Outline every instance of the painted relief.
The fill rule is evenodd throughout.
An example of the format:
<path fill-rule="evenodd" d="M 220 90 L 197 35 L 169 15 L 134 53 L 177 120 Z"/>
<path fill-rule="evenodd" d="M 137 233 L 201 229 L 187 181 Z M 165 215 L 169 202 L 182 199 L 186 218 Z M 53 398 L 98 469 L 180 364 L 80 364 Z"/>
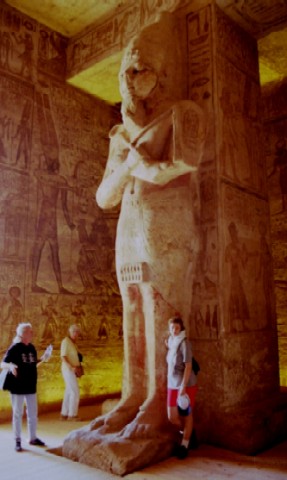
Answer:
<path fill-rule="evenodd" d="M 219 314 L 218 305 L 218 263 L 217 214 L 216 173 L 214 169 L 215 159 L 215 150 L 214 146 L 215 138 L 213 103 L 213 82 L 212 73 L 213 67 L 211 9 L 207 7 L 187 16 L 188 86 L 188 97 L 199 103 L 205 112 L 207 121 L 207 134 L 202 161 L 199 168 L 199 185 L 200 213 L 198 219 L 198 223 L 200 235 L 200 246 L 196 268 L 196 276 L 190 293 L 193 299 L 189 320 L 190 326 L 190 333 L 192 338 L 218 338 L 218 318 Z"/>
<path fill-rule="evenodd" d="M 68 76 L 70 77 L 82 70 L 84 66 L 90 64 L 98 58 L 104 57 L 116 51 L 120 51 L 137 32 L 140 27 L 148 24 L 154 21 L 159 14 L 164 11 L 174 11 L 180 4 L 186 3 L 178 0 L 167 0 L 164 2 L 156 0 L 140 0 L 132 3 L 127 7 L 122 8 L 122 10 L 101 24 L 90 30 L 84 34 L 80 34 L 71 39 L 68 46 Z"/>
<path fill-rule="evenodd" d="M 57 205 L 59 197 L 63 214 L 67 225 L 71 230 L 76 227 L 72 222 L 68 206 L 68 194 L 69 186 L 67 181 L 64 176 L 60 175 L 59 146 L 56 133 L 49 100 L 49 96 L 36 93 L 36 103 L 40 133 L 41 145 L 43 154 L 41 160 L 40 168 L 34 171 L 38 186 L 40 201 L 34 244 L 32 250 L 32 283 L 31 287 L 33 292 L 42 293 L 47 293 L 47 289 L 38 285 L 37 281 L 39 268 L 43 250 L 46 244 L 48 244 L 51 252 L 51 263 L 58 287 L 59 293 L 70 293 L 63 285 L 61 268 L 59 254 L 59 246 L 57 220 Z"/>
<path fill-rule="evenodd" d="M 40 402 L 58 401 L 62 395 L 60 371 L 59 347 L 70 323 L 78 323 L 82 327 L 81 349 L 84 356 L 87 375 L 81 381 L 81 395 L 91 396 L 120 390 L 122 355 L 122 305 L 115 273 L 114 256 L 115 229 L 118 215 L 117 209 L 102 214 L 95 203 L 94 194 L 102 176 L 108 151 L 108 132 L 118 117 L 109 107 L 61 82 L 65 66 L 65 45 L 59 36 L 6 6 L 0 10 L 0 211 L 0 353 L 4 352 L 14 336 L 17 323 L 29 320 L 34 326 L 35 342 L 40 352 L 51 342 L 55 348 L 49 369 L 39 379 Z M 110 381 L 110 362 L 113 362 L 113 382 Z M 51 391 L 47 393 L 45 381 L 51 381 Z M 93 381 L 97 369 L 97 382 Z"/>
<path fill-rule="evenodd" d="M 263 31 L 266 35 L 266 33 L 285 23 L 287 19 L 287 9 L 286 2 L 282 2 L 281 0 L 272 0 L 272 2 L 267 2 L 264 0 L 241 0 L 237 2 L 231 2 L 226 8 L 226 10 L 230 16 L 244 27 L 248 29 L 254 36 L 261 36 Z"/>
<path fill-rule="evenodd" d="M 84 64 L 90 63 L 98 57 L 105 56 L 112 52 L 120 50 L 136 32 L 140 23 L 140 14 L 139 5 L 136 3 L 122 10 L 122 11 L 94 29 L 83 35 L 78 35 L 69 42 L 68 51 L 68 75 L 71 76 L 82 69 Z"/>
<path fill-rule="evenodd" d="M 35 40 L 36 22 L 33 20 L 18 13 L 17 11 L 3 8 L 0 12 L 0 68 L 8 73 L 20 76 L 24 80 L 31 81 L 34 74 L 35 56 Z"/>
<path fill-rule="evenodd" d="M 7 349 L 7 345 L 9 345 L 14 337 L 16 328 L 20 322 L 24 321 L 24 307 L 22 301 L 22 292 L 21 288 L 17 285 L 12 285 L 9 289 L 6 295 L 1 295 L 0 304 L 0 330 L 1 334 L 0 347 L 0 351 L 1 355 Z M 4 265 L 3 272 L 3 278 L 5 275 L 5 271 L 8 265 Z M 23 280 L 23 269 L 22 271 L 22 280 L 19 275 L 17 281 Z M 8 280 L 4 277 L 4 281 Z M 12 264 L 10 265 L 13 270 Z M 19 274 L 19 269 L 17 273 Z M 12 281 L 12 278 L 9 280 Z"/>
<path fill-rule="evenodd" d="M 16 81 L 11 76 L 2 75 L 0 78 L 0 96 L 1 100 L 0 123 L 0 163 L 15 170 L 20 171 L 28 170 L 31 152 L 32 119 L 33 115 L 33 99 L 34 89 L 27 84 Z"/>
<path fill-rule="evenodd" d="M 188 97 L 196 102 L 202 107 L 206 114 L 207 124 L 207 133 L 203 159 L 201 165 L 209 167 L 214 161 L 214 149 L 215 135 L 213 105 L 213 83 L 212 72 L 213 68 L 212 51 L 212 34 L 211 11 L 211 7 L 207 7 L 194 13 L 189 14 L 186 19 L 187 25 L 187 58 L 188 62 L 187 66 L 188 70 L 187 81 Z"/>
<path fill-rule="evenodd" d="M 263 147 L 263 131 L 260 119 L 260 95 L 259 86 L 248 76 L 239 70 L 223 57 L 218 57 L 219 97 L 219 117 L 220 121 L 219 128 L 220 139 L 219 144 L 219 155 L 222 174 L 225 177 L 249 188 L 254 189 L 260 192 L 266 192 L 266 182 L 264 172 L 265 161 Z"/>
<path fill-rule="evenodd" d="M 67 39 L 61 35 L 55 32 L 43 27 L 39 30 L 38 39 L 38 48 L 37 57 L 38 61 L 37 68 L 39 73 L 56 77 L 65 78 L 66 70 L 66 65 L 67 61 L 66 59 Z"/>
<path fill-rule="evenodd" d="M 218 51 L 228 59 L 236 65 L 238 69 L 249 75 L 254 81 L 259 82 L 258 57 L 256 40 L 251 37 L 247 32 L 242 29 L 218 8 L 216 8 L 216 39 Z"/>
<path fill-rule="evenodd" d="M 251 199 L 249 195 L 239 191 L 226 184 L 223 188 L 223 199 L 225 211 L 224 254 L 222 258 L 225 289 L 224 290 L 224 321 L 223 328 L 225 332 L 234 333 L 258 330 L 270 327 L 274 320 L 273 316 L 272 277 L 271 253 L 269 245 L 269 234 L 267 228 L 268 211 L 266 202 L 255 197 Z"/>

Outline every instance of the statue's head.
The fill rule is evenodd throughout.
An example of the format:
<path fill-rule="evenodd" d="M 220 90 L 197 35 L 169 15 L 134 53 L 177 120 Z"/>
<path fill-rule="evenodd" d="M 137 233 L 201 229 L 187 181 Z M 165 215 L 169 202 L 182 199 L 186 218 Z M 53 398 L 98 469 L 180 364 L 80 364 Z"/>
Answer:
<path fill-rule="evenodd" d="M 120 86 L 120 90 L 122 98 L 122 112 L 124 120 L 126 115 L 132 117 L 144 113 L 144 109 L 156 109 L 166 101 L 173 101 L 179 89 L 176 81 L 176 77 L 179 71 L 178 66 L 179 63 L 176 30 L 173 21 L 172 15 L 168 13 L 163 13 L 158 22 L 144 28 L 136 37 L 131 40 L 126 49 L 123 58 L 119 75 Z"/>

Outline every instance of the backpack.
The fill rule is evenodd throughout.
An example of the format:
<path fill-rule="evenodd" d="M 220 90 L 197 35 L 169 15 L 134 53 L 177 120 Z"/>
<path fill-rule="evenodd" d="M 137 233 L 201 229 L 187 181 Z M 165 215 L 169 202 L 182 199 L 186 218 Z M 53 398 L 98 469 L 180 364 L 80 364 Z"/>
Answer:
<path fill-rule="evenodd" d="M 200 366 L 198 362 L 197 361 L 193 355 L 192 357 L 192 369 L 195 375 L 197 375 L 198 374 L 200 370 Z M 180 348 L 181 344 L 187 339 L 183 339 L 181 343 L 179 344 L 178 348 Z"/>

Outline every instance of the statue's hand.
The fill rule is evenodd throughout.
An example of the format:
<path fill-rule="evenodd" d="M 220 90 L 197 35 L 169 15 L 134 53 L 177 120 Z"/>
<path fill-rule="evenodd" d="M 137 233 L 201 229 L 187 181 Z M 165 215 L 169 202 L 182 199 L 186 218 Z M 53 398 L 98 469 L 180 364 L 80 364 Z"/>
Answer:
<path fill-rule="evenodd" d="M 131 147 L 126 159 L 126 163 L 131 171 L 138 165 L 140 160 L 137 152 L 135 148 Z"/>

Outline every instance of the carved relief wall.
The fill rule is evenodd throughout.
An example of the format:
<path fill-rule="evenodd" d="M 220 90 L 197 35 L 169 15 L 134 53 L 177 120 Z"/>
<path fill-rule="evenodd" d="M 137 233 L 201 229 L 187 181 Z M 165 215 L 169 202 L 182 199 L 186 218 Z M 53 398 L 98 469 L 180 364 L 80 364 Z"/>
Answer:
<path fill-rule="evenodd" d="M 207 140 L 199 174 L 201 248 L 193 290 L 193 303 L 190 319 L 194 348 L 205 367 L 201 377 L 205 385 L 210 383 L 208 402 L 217 403 L 220 397 L 220 408 L 251 401 L 254 396 L 254 377 L 258 380 L 257 395 L 270 390 L 271 383 L 274 392 L 278 390 L 277 352 L 275 308 L 267 190 L 261 100 L 258 72 L 258 61 L 256 41 L 234 23 L 213 4 L 198 11 L 187 14 L 188 96 L 201 104 L 209 117 Z M 246 354 L 256 343 L 256 355 L 246 358 Z M 267 366 L 268 375 L 262 374 L 262 361 Z M 212 391 L 215 380 L 217 387 L 216 392 Z M 222 368 L 214 367 L 219 361 Z M 207 399 L 201 398 L 202 406 Z"/>
<path fill-rule="evenodd" d="M 279 343 L 280 369 L 280 377 L 281 385 L 287 386 L 287 345 L 286 341 L 287 333 L 287 315 L 286 311 L 287 299 L 287 197 L 287 86 L 286 81 L 281 83 L 268 86 L 263 90 L 265 129 L 265 145 L 268 176 L 268 188 L 270 205 L 272 244 L 276 299 L 276 307 Z"/>
<path fill-rule="evenodd" d="M 216 166 L 214 145 L 215 141 L 215 125 L 213 105 L 214 91 L 212 38 L 212 10 L 210 6 L 193 13 L 188 14 L 186 18 L 188 61 L 188 73 L 187 80 L 188 96 L 203 108 L 207 122 L 207 132 L 203 158 L 199 167 L 199 187 L 200 209 L 198 220 L 201 233 L 201 246 L 198 258 L 197 273 L 191 294 L 193 299 L 190 316 L 191 334 L 194 338 L 209 339 L 218 337 L 218 246 L 217 219 Z"/>
<path fill-rule="evenodd" d="M 102 213 L 95 203 L 94 194 L 103 173 L 108 150 L 108 132 L 117 119 L 118 113 L 100 102 L 66 85 L 64 81 L 66 66 L 66 39 L 14 10 L 3 6 L 0 10 L 0 182 L 1 187 L 0 200 L 0 348 L 2 356 L 13 337 L 19 321 L 30 321 L 34 328 L 34 342 L 40 352 L 51 342 L 54 346 L 54 353 L 50 363 L 41 370 L 39 382 L 40 400 L 42 404 L 62 400 L 63 386 L 60 371 L 59 345 L 70 323 L 79 323 L 83 329 L 79 347 L 83 354 L 87 373 L 81 381 L 82 397 L 120 390 L 122 353 L 121 314 L 121 302 L 115 275 L 114 258 L 114 242 L 117 211 Z M 2 391 L 1 405 L 9 405 L 9 398 Z M 110 361 L 114 361 L 113 382 L 110 381 Z"/>
<path fill-rule="evenodd" d="M 223 371 L 224 385 L 224 398 L 227 403 L 250 401 L 254 395 L 254 378 L 258 378 L 256 394 L 260 396 L 270 390 L 271 383 L 275 392 L 278 388 L 278 357 L 276 337 L 275 306 L 273 290 L 273 277 L 265 162 L 263 140 L 262 113 L 258 72 L 258 61 L 256 41 L 224 15 L 220 10 L 216 8 L 216 31 L 217 53 L 216 63 L 217 83 L 217 108 L 219 124 L 218 151 L 220 182 L 220 221 L 219 225 L 220 251 L 220 275 L 222 287 L 221 310 L 222 314 L 220 326 L 223 337 L 232 338 L 232 348 L 229 340 L 223 341 L 225 360 L 225 367 Z M 262 340 L 257 345 L 255 357 L 249 356 L 249 367 L 245 367 L 245 356 L 252 344 L 257 342 L 258 330 Z M 262 361 L 267 367 L 268 374 L 262 372 Z"/>

